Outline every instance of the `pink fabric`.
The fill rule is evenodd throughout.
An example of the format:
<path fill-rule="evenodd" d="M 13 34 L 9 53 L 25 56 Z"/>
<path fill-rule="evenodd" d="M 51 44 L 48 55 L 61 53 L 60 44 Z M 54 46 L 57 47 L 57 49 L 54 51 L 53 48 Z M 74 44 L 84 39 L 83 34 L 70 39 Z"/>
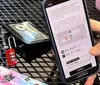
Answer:
<path fill-rule="evenodd" d="M 96 7 L 100 12 L 100 0 L 96 0 Z"/>

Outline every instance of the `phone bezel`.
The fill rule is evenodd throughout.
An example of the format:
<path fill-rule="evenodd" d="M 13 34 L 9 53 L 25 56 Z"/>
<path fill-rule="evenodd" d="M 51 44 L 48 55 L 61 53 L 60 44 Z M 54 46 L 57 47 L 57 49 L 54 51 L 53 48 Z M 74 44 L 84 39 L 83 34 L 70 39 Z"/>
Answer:
<path fill-rule="evenodd" d="M 47 6 L 46 8 L 47 4 L 47 2 L 50 1 L 55 1 L 53 0 L 44 0 L 42 3 L 43 12 L 47 23 L 49 34 L 51 42 L 53 49 L 54 52 L 56 57 L 55 57 L 58 64 L 59 69 L 61 77 L 62 77 L 63 82 L 68 84 L 75 83 L 75 82 L 87 77 L 93 75 L 95 72 L 96 74 L 99 68 L 99 65 L 97 57 L 95 57 L 96 63 L 98 65 L 90 69 L 92 72 L 89 71 L 89 73 L 87 75 L 83 76 L 78 79 L 78 78 L 75 80 L 71 80 L 70 78 L 72 77 L 70 77 L 66 79 L 65 75 L 64 74 L 63 67 L 60 60 L 58 51 L 57 50 L 57 49 L 54 37 L 53 36 L 53 35 L 49 21 L 48 16 L 46 10 Z M 93 40 L 93 35 L 90 27 L 89 16 L 86 4 L 86 1 L 84 0 L 82 0 L 83 2 L 85 12 L 86 16 L 87 22 L 89 29 L 91 39 L 92 45 L 94 45 Z M 63 0 L 63 2 L 66 1 L 70 1 L 68 0 Z M 60 2 L 62 1 L 60 0 L 56 0 Z M 59 4 L 58 2 L 57 4 Z"/>

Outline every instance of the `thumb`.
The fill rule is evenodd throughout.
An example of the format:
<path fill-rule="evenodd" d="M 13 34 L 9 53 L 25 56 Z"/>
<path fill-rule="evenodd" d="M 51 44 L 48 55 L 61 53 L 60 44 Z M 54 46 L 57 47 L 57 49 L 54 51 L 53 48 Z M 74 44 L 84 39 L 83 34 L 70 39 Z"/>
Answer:
<path fill-rule="evenodd" d="M 90 49 L 90 54 L 96 56 L 100 56 L 100 43 L 97 44 L 93 47 Z"/>
<path fill-rule="evenodd" d="M 84 85 L 93 85 L 94 81 L 96 77 L 96 75 L 91 75 L 93 76 L 90 76 L 87 80 Z"/>

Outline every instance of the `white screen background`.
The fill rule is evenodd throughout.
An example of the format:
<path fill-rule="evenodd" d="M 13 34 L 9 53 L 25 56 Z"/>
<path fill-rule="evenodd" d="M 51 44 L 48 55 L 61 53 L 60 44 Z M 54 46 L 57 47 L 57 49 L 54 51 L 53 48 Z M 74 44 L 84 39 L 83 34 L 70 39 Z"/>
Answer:
<path fill-rule="evenodd" d="M 92 64 L 92 67 L 96 66 L 95 58 L 93 57 L 91 57 L 90 53 L 89 55 L 89 50 L 92 46 L 92 45 L 89 33 L 88 28 L 87 22 L 84 9 L 82 0 L 70 0 L 54 6 L 46 8 L 47 13 L 50 23 L 51 27 L 55 40 L 56 44 L 59 54 L 63 68 L 65 75 L 66 78 L 70 77 L 70 73 L 69 72 L 74 70 L 78 68 L 86 65 L 90 63 Z M 81 58 L 77 61 L 67 65 L 66 62 L 70 61 L 72 59 L 77 58 L 77 57 Z M 64 58 L 62 57 L 63 55 L 65 56 Z"/>

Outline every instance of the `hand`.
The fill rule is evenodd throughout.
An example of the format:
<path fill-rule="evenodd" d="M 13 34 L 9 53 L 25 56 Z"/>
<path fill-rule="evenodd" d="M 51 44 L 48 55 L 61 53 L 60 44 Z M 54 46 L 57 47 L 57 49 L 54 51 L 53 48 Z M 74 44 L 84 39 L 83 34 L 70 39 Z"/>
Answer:
<path fill-rule="evenodd" d="M 98 56 L 99 63 L 100 61 L 100 43 L 99 43 L 97 44 L 93 47 L 90 49 L 90 54 L 94 56 Z M 93 31 L 100 32 L 100 22 L 94 20 L 90 20 L 90 23 Z M 85 83 L 85 85 L 93 85 L 94 81 L 96 77 L 96 73 L 95 75 L 89 77 Z"/>

